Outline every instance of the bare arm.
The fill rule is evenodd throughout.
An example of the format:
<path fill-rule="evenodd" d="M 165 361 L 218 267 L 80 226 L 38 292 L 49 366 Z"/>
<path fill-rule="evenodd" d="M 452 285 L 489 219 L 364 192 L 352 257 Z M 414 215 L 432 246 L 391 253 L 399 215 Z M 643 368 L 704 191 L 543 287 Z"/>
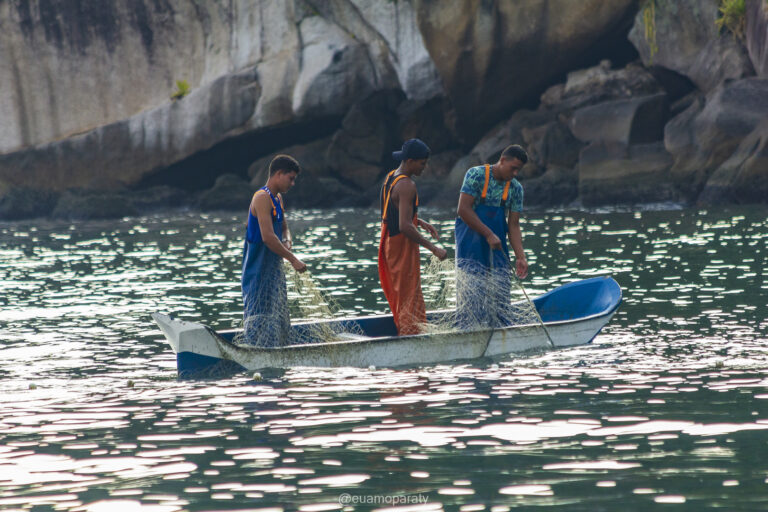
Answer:
<path fill-rule="evenodd" d="M 398 205 L 399 221 L 399 229 L 402 234 L 432 252 L 437 258 L 441 260 L 445 259 L 447 252 L 445 249 L 437 246 L 421 235 L 416 227 L 413 223 L 413 203 L 416 196 L 416 186 L 411 180 L 404 180 L 396 184 L 397 191 L 392 192 Z"/>
<path fill-rule="evenodd" d="M 290 262 L 294 269 L 301 272 L 306 270 L 306 265 L 302 262 L 289 250 L 282 244 L 280 240 L 274 232 L 271 218 L 273 204 L 268 194 L 256 194 L 252 200 L 251 205 L 251 211 L 257 217 L 263 242 L 273 252 Z"/>
<path fill-rule="evenodd" d="M 519 212 L 510 211 L 508 217 L 508 239 L 515 255 L 516 263 L 516 271 L 519 278 L 523 279 L 527 276 L 528 270 L 528 265 L 523 248 L 521 230 L 519 222 L 520 216 Z"/>
<path fill-rule="evenodd" d="M 287 218 L 285 215 L 283 218 L 283 226 L 281 239 L 283 244 L 286 249 L 291 250 L 292 246 L 292 236 L 288 224 Z"/>
<path fill-rule="evenodd" d="M 482 222 L 476 213 L 473 208 L 475 198 L 471 195 L 464 193 L 460 193 L 457 215 L 474 231 L 485 238 L 491 248 L 497 251 L 501 249 L 501 242 L 497 235 L 487 226 Z"/>
<path fill-rule="evenodd" d="M 439 240 L 439 234 L 434 226 L 433 226 L 427 222 L 420 218 L 417 218 L 418 223 L 419 227 L 426 230 L 434 240 Z"/>

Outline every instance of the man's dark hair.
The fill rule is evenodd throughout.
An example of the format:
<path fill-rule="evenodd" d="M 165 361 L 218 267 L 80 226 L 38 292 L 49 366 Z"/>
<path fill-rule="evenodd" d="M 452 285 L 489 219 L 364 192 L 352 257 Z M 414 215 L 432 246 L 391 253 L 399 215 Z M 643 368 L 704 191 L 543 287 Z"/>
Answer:
<path fill-rule="evenodd" d="M 524 164 L 528 162 L 528 153 L 519 145 L 515 144 L 507 147 L 503 150 L 501 156 L 509 159 L 516 158 Z"/>
<path fill-rule="evenodd" d="M 280 171 L 300 173 L 301 169 L 300 166 L 296 159 L 288 155 L 280 154 L 273 158 L 269 166 L 269 177 Z"/>

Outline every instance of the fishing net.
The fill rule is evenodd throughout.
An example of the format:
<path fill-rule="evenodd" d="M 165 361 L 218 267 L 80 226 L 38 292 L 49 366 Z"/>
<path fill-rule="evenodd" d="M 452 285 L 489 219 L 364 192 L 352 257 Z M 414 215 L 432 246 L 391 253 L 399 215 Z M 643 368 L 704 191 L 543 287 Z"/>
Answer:
<path fill-rule="evenodd" d="M 319 289 L 315 280 L 309 272 L 299 273 L 293 270 L 289 263 L 285 262 L 270 274 L 259 276 L 266 283 L 259 288 L 260 292 L 256 297 L 252 297 L 246 307 L 241 331 L 234 337 L 233 342 L 238 345 L 255 346 L 263 348 L 344 340 L 364 335 L 361 328 L 354 322 L 334 322 L 340 309 L 336 303 Z M 302 325 L 291 327 L 291 320 Z M 310 323 L 302 323 L 302 320 L 317 320 Z"/>
<path fill-rule="evenodd" d="M 473 261 L 439 260 L 433 256 L 422 270 L 422 290 L 427 312 L 427 322 L 415 317 L 412 323 L 417 324 L 418 332 L 432 334 L 493 329 L 518 325 L 542 325 L 537 311 L 525 293 L 511 266 L 488 268 Z M 275 286 L 264 286 L 265 294 L 252 300 L 242 323 L 243 330 L 232 339 L 236 345 L 265 348 L 304 344 L 312 344 L 363 339 L 366 335 L 355 321 L 339 321 L 340 306 L 319 288 L 316 281 L 309 272 L 297 273 L 286 263 L 268 277 Z M 419 305 L 404 304 L 404 313 L 423 311 Z"/>
<path fill-rule="evenodd" d="M 511 266 L 489 268 L 470 260 L 449 260 L 441 261 L 433 257 L 425 267 L 422 276 L 422 288 L 429 313 L 426 324 L 422 325 L 422 332 L 435 333 L 457 331 L 465 331 L 521 325 L 542 325 L 537 311 L 516 276 Z"/>

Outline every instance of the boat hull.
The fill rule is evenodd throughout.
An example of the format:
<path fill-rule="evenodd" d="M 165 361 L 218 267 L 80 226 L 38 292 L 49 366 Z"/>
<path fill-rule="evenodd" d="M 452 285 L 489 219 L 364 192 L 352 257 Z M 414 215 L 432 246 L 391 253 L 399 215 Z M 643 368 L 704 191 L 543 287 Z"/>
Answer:
<path fill-rule="evenodd" d="M 351 340 L 299 345 L 275 348 L 261 348 L 236 345 L 230 341 L 233 334 L 217 333 L 205 325 L 173 319 L 167 315 L 156 313 L 152 315 L 160 327 L 177 356 L 177 369 L 180 377 L 194 377 L 268 368 L 309 367 L 393 367 L 419 365 L 496 356 L 535 350 L 588 344 L 610 320 L 621 302 L 621 293 L 617 283 L 612 278 L 594 278 L 566 285 L 535 299 L 534 303 L 544 319 L 544 324 L 521 325 L 499 328 L 424 334 L 400 337 L 396 336 L 357 337 Z M 370 325 L 376 325 L 380 332 L 392 332 L 391 315 L 343 320 L 371 329 Z"/>

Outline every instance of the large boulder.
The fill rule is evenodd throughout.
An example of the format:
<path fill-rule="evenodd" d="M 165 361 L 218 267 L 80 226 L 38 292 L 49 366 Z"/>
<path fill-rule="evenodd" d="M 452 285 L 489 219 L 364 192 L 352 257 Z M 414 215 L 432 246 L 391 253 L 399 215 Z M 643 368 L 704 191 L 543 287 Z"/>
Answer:
<path fill-rule="evenodd" d="M 542 106 L 559 111 L 567 112 L 583 107 L 607 101 L 655 94 L 663 91 L 662 87 L 654 76 L 646 69 L 637 63 L 631 63 L 621 69 L 612 69 L 610 61 L 604 60 L 598 66 L 568 72 L 566 82 L 549 87 L 542 95 L 541 100 Z"/>
<path fill-rule="evenodd" d="M 559 121 L 553 121 L 542 125 L 522 129 L 522 135 L 525 142 L 524 146 L 527 150 L 530 158 L 541 167 L 553 166 L 565 168 L 573 168 L 578 160 L 579 153 L 584 144 L 576 138 L 565 124 Z"/>
<path fill-rule="evenodd" d="M 354 105 L 344 118 L 341 129 L 335 133 L 328 147 L 325 157 L 328 164 L 333 170 L 333 174 L 343 182 L 361 190 L 366 189 L 377 183 L 384 173 L 390 170 L 382 167 L 381 162 L 390 162 L 390 166 L 396 164 L 391 157 L 392 151 L 400 149 L 402 142 L 396 139 L 398 120 L 395 114 L 397 105 L 402 101 L 402 95 L 396 91 L 384 91 L 373 95 Z"/>
<path fill-rule="evenodd" d="M 748 53 L 751 61 L 758 76 L 763 77 L 768 77 L 768 4 L 763 0 L 746 0 L 746 23 L 745 36 Z"/>
<path fill-rule="evenodd" d="M 657 66 L 671 70 L 687 77 L 701 90 L 710 91 L 726 80 L 739 79 L 753 74 L 753 69 L 744 49 L 731 33 L 720 33 L 717 25 L 719 0 L 676 0 L 672 1 L 647 1 L 638 13 L 629 37 L 647 67 Z"/>
<path fill-rule="evenodd" d="M 291 121 L 296 117 L 307 117 L 342 116 L 354 100 L 368 95 L 382 85 L 393 87 L 397 85 L 395 73 L 387 66 L 385 56 L 377 53 L 377 61 L 373 61 L 364 42 L 357 40 L 334 21 L 321 16 L 308 16 L 299 23 L 300 50 L 291 53 L 292 57 L 296 58 L 300 67 L 294 85 L 282 89 L 281 94 L 286 96 L 287 109 L 282 119 L 267 119 L 257 124 L 272 125 Z M 379 77 L 378 68 L 383 71 Z"/>
<path fill-rule="evenodd" d="M 711 175 L 698 199 L 699 203 L 708 204 L 735 203 L 768 203 L 768 118 L 765 118 L 748 136 L 743 139 L 733 154 Z"/>
<path fill-rule="evenodd" d="M 445 207 L 456 207 L 458 203 L 459 194 L 466 172 L 471 167 L 485 163 L 476 153 L 470 153 L 461 157 L 456 161 L 448 174 L 441 181 L 441 186 L 430 199 L 430 204 Z"/>
<path fill-rule="evenodd" d="M 274 157 L 279 154 L 286 154 L 296 159 L 301 168 L 300 179 L 306 175 L 321 176 L 329 172 L 328 164 L 324 156 L 331 142 L 331 136 L 327 136 L 307 143 L 297 144 L 282 148 L 253 162 L 249 167 L 248 172 L 252 185 L 258 188 L 263 187 L 268 178 L 269 165 Z M 300 181 L 297 179 L 297 184 L 291 192 L 293 194 L 295 189 L 299 186 Z"/>
<path fill-rule="evenodd" d="M 424 41 L 456 111 L 458 132 L 467 139 L 474 140 L 476 134 L 504 118 L 506 113 L 533 95 L 559 75 L 573 68 L 575 59 L 581 59 L 594 44 L 623 25 L 624 20 L 634 15 L 637 0 L 579 0 L 521 0 L 513 2 L 489 2 L 478 0 L 414 0 L 418 22 Z"/>
<path fill-rule="evenodd" d="M 673 161 L 661 142 L 628 146 L 618 142 L 600 142 L 591 144 L 582 150 L 579 162 L 579 195 L 583 204 L 589 206 L 610 204 L 663 202 L 678 199 L 669 172 Z"/>
<path fill-rule="evenodd" d="M 204 211 L 226 210 L 243 211 L 247 211 L 251 201 L 252 196 L 256 189 L 250 185 L 242 178 L 233 174 L 225 174 L 218 177 L 213 187 L 201 193 L 198 199 L 197 206 Z"/>
<path fill-rule="evenodd" d="M 617 142 L 625 145 L 649 143 L 662 140 L 664 126 L 667 120 L 668 109 L 667 105 L 666 94 L 661 93 L 653 95 L 610 101 L 582 108 L 574 112 L 570 127 L 575 137 L 584 142 Z"/>
<path fill-rule="evenodd" d="M 539 177 L 521 181 L 524 189 L 525 205 L 540 206 L 567 205 L 574 201 L 578 197 L 579 175 L 577 169 L 562 167 L 554 165 L 550 167 Z"/>
<path fill-rule="evenodd" d="M 671 120 L 665 128 L 665 147 L 675 160 L 671 171 L 674 180 L 688 200 L 695 200 L 712 172 L 730 157 L 745 137 L 754 131 L 757 126 L 768 116 L 768 79 L 758 78 L 750 78 L 725 84 L 706 96 L 706 100 L 698 99 L 686 110 Z"/>
<path fill-rule="evenodd" d="M 422 101 L 410 100 L 403 101 L 398 107 L 397 114 L 400 124 L 399 129 L 400 139 L 404 141 L 413 138 L 420 138 L 428 144 L 433 153 L 437 153 L 456 148 L 459 144 L 453 123 L 453 119 L 450 103 L 443 97 L 436 97 L 431 99 Z"/>
<path fill-rule="evenodd" d="M 693 96 L 690 104 L 681 112 L 670 120 L 664 128 L 664 142 L 666 150 L 673 156 L 674 163 L 671 172 L 672 179 L 677 185 L 683 197 L 689 201 L 693 201 L 700 191 L 706 176 L 705 166 L 707 158 L 706 152 L 699 150 L 696 143 L 694 129 L 694 122 L 705 106 L 705 96 Z"/>
<path fill-rule="evenodd" d="M 308 143 L 289 146 L 256 161 L 249 168 L 248 174 L 251 178 L 251 188 L 256 189 L 263 187 L 267 181 L 269 165 L 273 157 L 278 153 L 291 155 L 298 161 L 302 170 L 297 178 L 295 186 L 286 194 L 285 201 L 291 207 L 310 208 L 336 206 L 362 206 L 362 201 L 357 198 L 358 194 L 351 188 L 343 184 L 336 178 L 329 175 L 331 171 L 326 158 L 326 152 L 333 138 L 325 137 Z"/>
<path fill-rule="evenodd" d="M 489 130 L 475 145 L 470 152 L 479 163 L 495 162 L 505 147 L 511 144 L 517 144 L 524 145 L 524 130 L 529 130 L 534 127 L 543 126 L 552 122 L 556 119 L 556 113 L 548 110 L 542 110 L 532 111 L 523 109 L 516 112 L 505 121 L 499 123 Z"/>
<path fill-rule="evenodd" d="M 428 165 L 423 175 L 430 178 L 434 178 L 441 181 L 449 175 L 456 163 L 464 156 L 463 152 L 456 150 L 450 150 L 431 155 L 428 162 Z"/>
<path fill-rule="evenodd" d="M 455 165 L 463 156 L 462 152 L 454 150 L 436 154 L 430 157 L 428 166 L 422 175 L 417 178 L 418 191 L 420 204 L 434 206 L 456 206 L 458 200 L 461 183 L 456 184 L 451 182 L 451 173 Z M 379 205 L 378 198 L 375 204 Z"/>

